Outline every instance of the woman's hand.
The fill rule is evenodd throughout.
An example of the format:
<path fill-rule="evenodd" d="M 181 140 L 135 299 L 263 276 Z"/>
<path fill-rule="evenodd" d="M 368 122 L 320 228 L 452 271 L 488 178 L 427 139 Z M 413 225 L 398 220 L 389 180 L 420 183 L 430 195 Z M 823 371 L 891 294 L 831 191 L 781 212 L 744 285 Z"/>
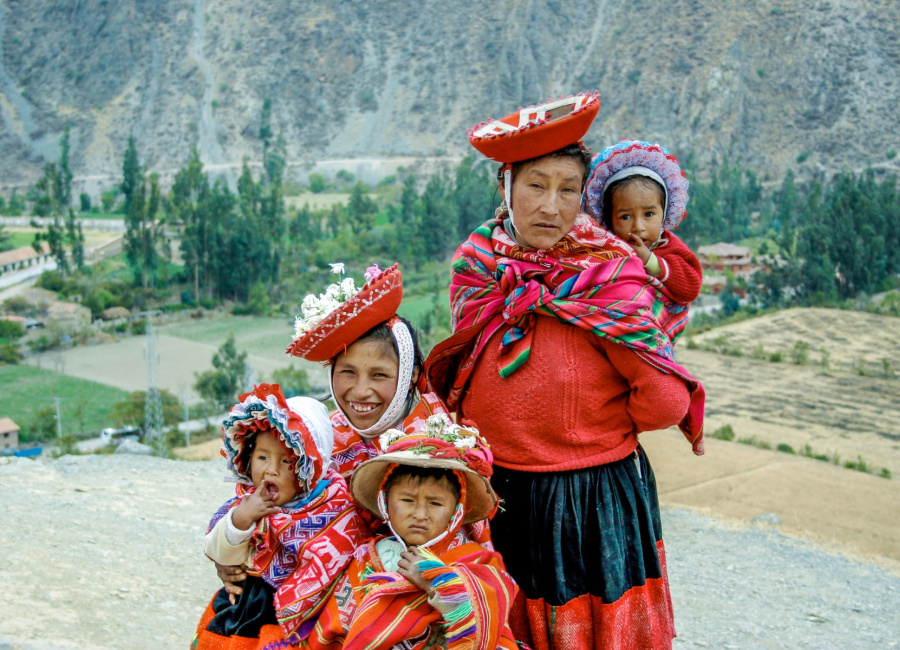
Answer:
<path fill-rule="evenodd" d="M 269 492 L 267 480 L 262 480 L 253 493 L 245 497 L 241 501 L 234 509 L 232 516 L 232 522 L 238 530 L 247 530 L 265 516 L 279 511 L 275 505 L 273 493 Z"/>
<path fill-rule="evenodd" d="M 231 604 L 235 604 L 237 596 L 241 595 L 243 590 L 237 583 L 243 582 L 248 577 L 242 566 L 228 566 L 215 563 L 216 568 L 219 579 L 223 582 L 226 591 L 229 595 L 229 600 Z"/>
<path fill-rule="evenodd" d="M 401 558 L 398 564 L 398 572 L 411 583 L 423 591 L 428 592 L 430 588 L 430 581 L 424 578 L 424 577 L 419 569 L 418 562 L 424 559 L 417 547 L 412 547 L 400 554 Z"/>

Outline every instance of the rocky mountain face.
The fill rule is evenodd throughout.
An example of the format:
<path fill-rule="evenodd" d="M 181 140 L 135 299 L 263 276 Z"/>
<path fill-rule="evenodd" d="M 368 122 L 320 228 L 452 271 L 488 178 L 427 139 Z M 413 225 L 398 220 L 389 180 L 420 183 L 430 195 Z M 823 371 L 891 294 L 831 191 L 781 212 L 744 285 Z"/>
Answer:
<path fill-rule="evenodd" d="M 452 159 L 469 152 L 465 129 L 489 116 L 497 118 L 519 106 L 588 89 L 599 89 L 604 106 L 587 139 L 595 149 L 627 137 L 658 141 L 681 157 L 689 155 L 702 167 L 727 159 L 741 162 L 774 181 L 790 166 L 802 176 L 867 166 L 900 169 L 900 158 L 889 157 L 900 145 L 900 4 L 893 0 L 794 0 L 750 2 L 733 0 L 608 1 L 536 0 L 394 2 L 381 0 L 3 0 L 0 13 L 0 188 L 20 187 L 34 180 L 45 162 L 57 159 L 61 132 L 70 125 L 75 182 L 93 192 L 113 187 L 128 137 L 133 134 L 144 163 L 167 178 L 186 161 L 195 145 L 210 170 L 232 177 L 244 158 L 257 165 L 263 152 L 259 132 L 264 99 L 271 100 L 271 129 L 285 138 L 289 178 L 300 181 L 313 169 L 328 173 L 344 168 L 371 179 L 415 158 Z"/>

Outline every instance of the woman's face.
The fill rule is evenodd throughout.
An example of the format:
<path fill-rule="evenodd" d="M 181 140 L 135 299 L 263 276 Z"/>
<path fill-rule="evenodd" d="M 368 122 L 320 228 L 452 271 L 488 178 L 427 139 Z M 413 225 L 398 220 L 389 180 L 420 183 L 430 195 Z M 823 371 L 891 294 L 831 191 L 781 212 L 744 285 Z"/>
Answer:
<path fill-rule="evenodd" d="M 516 171 L 513 178 L 512 199 L 513 220 L 520 244 L 542 250 L 550 249 L 572 230 L 580 208 L 584 166 L 570 156 L 556 156 L 527 163 Z M 501 181 L 501 194 L 505 189 Z"/>
<path fill-rule="evenodd" d="M 392 400 L 396 392 L 399 370 L 399 362 L 395 353 L 379 341 L 356 341 L 346 351 L 337 358 L 333 367 L 332 385 L 335 397 L 341 409 L 356 429 L 364 430 L 376 424 Z"/>

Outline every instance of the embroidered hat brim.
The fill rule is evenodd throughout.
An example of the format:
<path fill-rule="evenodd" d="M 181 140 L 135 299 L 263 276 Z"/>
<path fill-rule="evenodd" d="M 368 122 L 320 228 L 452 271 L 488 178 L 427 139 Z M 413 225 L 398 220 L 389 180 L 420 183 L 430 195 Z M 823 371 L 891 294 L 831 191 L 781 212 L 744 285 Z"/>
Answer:
<path fill-rule="evenodd" d="M 355 295 L 329 314 L 312 329 L 295 340 L 286 350 L 288 354 L 316 362 L 328 362 L 345 350 L 369 330 L 394 316 L 399 308 L 403 297 L 402 277 L 399 267 L 395 264 L 370 281 Z"/>
<path fill-rule="evenodd" d="M 384 481 L 385 475 L 392 465 L 408 465 L 420 467 L 449 469 L 463 472 L 467 480 L 466 491 L 466 513 L 463 520 L 464 524 L 476 522 L 491 517 L 497 508 L 498 499 L 487 478 L 468 467 L 465 463 L 450 459 L 431 458 L 426 454 L 416 453 L 413 449 L 395 452 L 390 452 L 364 462 L 353 472 L 350 485 L 352 494 L 358 503 L 380 518 L 377 502 L 378 492 Z"/>
<path fill-rule="evenodd" d="M 498 120 L 492 120 L 477 125 L 468 131 L 470 144 L 487 157 L 502 163 L 515 163 L 546 155 L 579 141 L 584 137 L 598 113 L 601 105 L 598 92 L 587 92 L 521 109 Z"/>

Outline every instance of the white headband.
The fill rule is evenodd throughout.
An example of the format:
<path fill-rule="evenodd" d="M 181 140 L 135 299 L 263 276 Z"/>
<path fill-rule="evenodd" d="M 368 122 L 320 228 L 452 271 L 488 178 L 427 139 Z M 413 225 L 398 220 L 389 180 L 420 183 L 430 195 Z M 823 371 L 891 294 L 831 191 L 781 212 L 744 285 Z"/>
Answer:
<path fill-rule="evenodd" d="M 627 178 L 635 176 L 640 176 L 649 178 L 657 182 L 662 188 L 664 192 L 664 196 L 663 217 L 665 218 L 668 205 L 668 190 L 665 182 L 659 174 L 651 169 L 641 166 L 630 166 L 622 169 L 616 172 L 609 177 L 604 185 L 602 194 L 605 196 L 606 190 L 615 182 Z M 609 216 L 605 218 L 611 218 L 611 214 Z"/>
<path fill-rule="evenodd" d="M 350 425 L 352 429 L 365 439 L 370 440 L 384 432 L 405 415 L 406 402 L 410 389 L 415 362 L 415 349 L 412 337 L 406 325 L 398 318 L 390 327 L 399 352 L 399 374 L 396 389 L 392 400 L 379 420 L 369 428 L 362 430 L 356 428 L 347 414 L 342 408 L 334 393 L 333 382 L 333 372 L 329 372 L 329 381 L 333 400 Z"/>

